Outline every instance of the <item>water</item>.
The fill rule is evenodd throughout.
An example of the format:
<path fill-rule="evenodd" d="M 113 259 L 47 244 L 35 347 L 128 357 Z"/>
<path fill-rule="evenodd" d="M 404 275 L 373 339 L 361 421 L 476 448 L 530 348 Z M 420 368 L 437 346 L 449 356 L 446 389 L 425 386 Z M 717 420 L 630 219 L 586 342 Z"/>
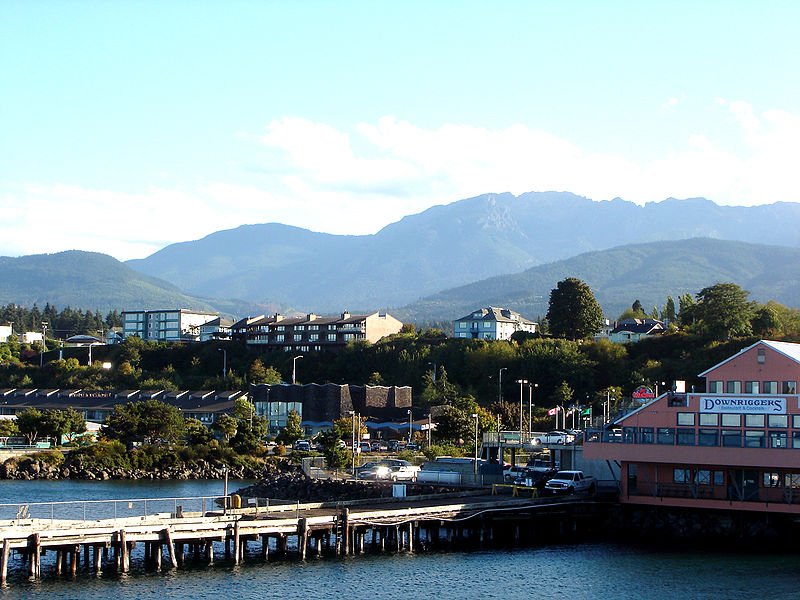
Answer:
<path fill-rule="evenodd" d="M 440 600 L 472 598 L 513 600 L 538 598 L 601 599 L 736 599 L 797 598 L 800 585 L 800 555 L 772 555 L 683 552 L 659 552 L 615 544 L 585 544 L 573 546 L 555 545 L 509 550 L 367 555 L 344 558 L 313 558 L 304 563 L 295 559 L 263 561 L 249 556 L 244 565 L 234 566 L 218 557 L 214 567 L 190 566 L 161 573 L 146 572 L 134 562 L 132 572 L 124 576 L 108 572 L 99 577 L 81 572 L 74 581 L 68 576 L 58 579 L 46 568 L 42 579 L 32 583 L 19 573 L 12 573 L 9 584 L 0 590 L 0 600 L 22 598 L 141 599 L 154 598 L 185 599 L 304 599 L 348 598 L 358 600 L 433 598 Z M 22 496 L 46 500 L 86 498 L 210 495 L 221 494 L 221 482 L 32 482 L 0 482 L 0 502 L 18 502 Z"/>

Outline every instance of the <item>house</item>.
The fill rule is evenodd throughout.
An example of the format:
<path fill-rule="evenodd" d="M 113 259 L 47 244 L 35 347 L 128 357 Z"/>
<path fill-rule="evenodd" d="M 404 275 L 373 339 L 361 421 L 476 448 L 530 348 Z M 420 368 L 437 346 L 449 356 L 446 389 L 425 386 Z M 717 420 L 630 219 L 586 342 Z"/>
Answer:
<path fill-rule="evenodd" d="M 13 325 L 0 325 L 0 342 L 7 342 L 13 334 Z"/>
<path fill-rule="evenodd" d="M 648 336 L 659 335 L 667 331 L 663 322 L 652 318 L 638 319 L 640 318 L 629 318 L 618 321 L 614 328 L 610 331 L 608 336 L 610 341 L 616 343 L 627 343 L 638 342 L 643 338 Z"/>
<path fill-rule="evenodd" d="M 178 342 L 183 341 L 198 341 L 200 337 L 199 329 L 202 325 L 219 318 L 218 314 L 209 312 L 193 311 L 186 309 L 170 309 L 166 310 L 135 310 L 122 312 L 123 328 L 123 337 L 137 336 L 146 341 Z"/>
<path fill-rule="evenodd" d="M 243 319 L 231 326 L 231 334 L 234 339 L 244 340 L 247 345 L 255 348 L 274 349 L 282 349 L 288 352 L 305 352 L 342 347 L 351 342 L 366 341 L 373 343 L 386 336 L 398 333 L 402 327 L 402 322 L 384 312 L 377 312 L 369 314 L 353 315 L 346 311 L 339 316 L 325 317 L 311 313 L 301 316 L 288 317 L 280 314 Z"/>
<path fill-rule="evenodd" d="M 513 310 L 505 308 L 488 307 L 478 309 L 467 315 L 454 321 L 453 325 L 454 337 L 459 338 L 501 340 L 510 340 L 512 335 L 517 331 L 536 333 L 537 323 L 529 320 Z"/>
<path fill-rule="evenodd" d="M 605 430 L 588 432 L 583 456 L 589 459 L 618 462 L 621 468 L 621 503 L 641 505 L 708 508 L 800 514 L 800 397 L 796 389 L 800 376 L 800 344 L 761 340 L 700 374 L 706 381 L 706 393 L 665 393 L 614 421 Z"/>

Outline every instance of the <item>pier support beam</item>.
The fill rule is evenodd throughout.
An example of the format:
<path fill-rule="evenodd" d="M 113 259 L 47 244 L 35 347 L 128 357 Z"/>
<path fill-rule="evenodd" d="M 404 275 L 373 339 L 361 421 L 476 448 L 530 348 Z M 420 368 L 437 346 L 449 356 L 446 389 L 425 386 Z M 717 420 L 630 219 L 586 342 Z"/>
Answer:
<path fill-rule="evenodd" d="M 0 565 L 0 584 L 5 584 L 7 579 L 8 567 L 8 563 L 10 556 L 10 540 L 6 539 L 3 541 L 2 560 L 2 565 Z"/>
<path fill-rule="evenodd" d="M 237 520 L 234 525 L 233 549 L 234 559 L 234 564 L 237 565 L 240 563 L 241 557 L 241 546 L 239 527 L 239 521 Z"/>
<path fill-rule="evenodd" d="M 169 528 L 165 528 L 162 532 L 162 536 L 167 546 L 170 558 L 170 561 L 173 568 L 177 568 L 178 564 L 175 550 L 175 546 L 172 539 L 171 532 Z"/>
<path fill-rule="evenodd" d="M 306 556 L 308 543 L 308 532 L 309 532 L 307 519 L 304 517 L 298 519 L 298 548 L 300 555 L 300 559 L 304 561 L 306 560 Z"/>

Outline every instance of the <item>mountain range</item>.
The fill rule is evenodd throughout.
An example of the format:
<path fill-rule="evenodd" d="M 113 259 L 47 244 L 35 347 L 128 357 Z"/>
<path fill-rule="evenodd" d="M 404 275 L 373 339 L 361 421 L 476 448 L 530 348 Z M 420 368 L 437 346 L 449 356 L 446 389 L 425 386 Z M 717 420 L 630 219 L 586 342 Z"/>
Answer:
<path fill-rule="evenodd" d="M 0 303 L 68 306 L 104 310 L 179 307 L 218 311 L 233 316 L 292 310 L 334 314 L 346 309 L 356 313 L 388 308 L 400 318 L 418 323 L 457 318 L 480 306 L 505 305 L 533 319 L 545 314 L 550 290 L 562 278 L 573 275 L 590 283 L 607 315 L 613 317 L 638 298 L 648 311 L 652 305 L 662 306 L 667 295 L 678 296 L 724 280 L 739 283 L 760 301 L 771 299 L 796 306 L 800 275 L 794 265 L 800 263 L 800 204 L 782 203 L 752 207 L 725 207 L 704 199 L 670 200 L 640 206 L 620 199 L 598 202 L 568 193 L 546 192 L 522 194 L 488 194 L 433 208 L 405 218 L 368 236 L 343 236 L 319 233 L 275 223 L 248 225 L 165 247 L 147 258 L 121 263 L 106 255 L 78 251 L 0 259 Z"/>
<path fill-rule="evenodd" d="M 280 305 L 329 313 L 346 309 L 358 311 L 401 306 L 441 291 L 495 276 L 517 273 L 529 268 L 589 252 L 631 244 L 703 237 L 794 247 L 800 247 L 800 204 L 781 203 L 752 207 L 721 207 L 706 199 L 669 200 L 640 206 L 620 199 L 598 202 L 568 193 L 547 192 L 522 194 L 489 194 L 430 209 L 403 219 L 367 236 L 334 236 L 277 224 L 248 225 L 214 233 L 200 240 L 170 245 L 144 259 L 129 261 L 128 265 L 142 273 L 169 281 L 188 293 L 205 297 L 233 297 L 256 303 Z"/>

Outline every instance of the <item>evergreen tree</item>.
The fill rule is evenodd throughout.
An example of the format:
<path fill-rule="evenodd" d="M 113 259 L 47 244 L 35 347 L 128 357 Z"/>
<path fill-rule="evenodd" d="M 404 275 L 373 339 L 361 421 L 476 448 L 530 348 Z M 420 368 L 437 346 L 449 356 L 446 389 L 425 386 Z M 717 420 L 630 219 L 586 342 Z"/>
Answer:
<path fill-rule="evenodd" d="M 551 291 L 547 316 L 552 334 L 557 337 L 563 337 L 575 340 L 590 337 L 600 330 L 603 323 L 603 312 L 590 288 L 585 282 L 575 278 L 568 278 L 557 283 L 557 288 Z"/>

